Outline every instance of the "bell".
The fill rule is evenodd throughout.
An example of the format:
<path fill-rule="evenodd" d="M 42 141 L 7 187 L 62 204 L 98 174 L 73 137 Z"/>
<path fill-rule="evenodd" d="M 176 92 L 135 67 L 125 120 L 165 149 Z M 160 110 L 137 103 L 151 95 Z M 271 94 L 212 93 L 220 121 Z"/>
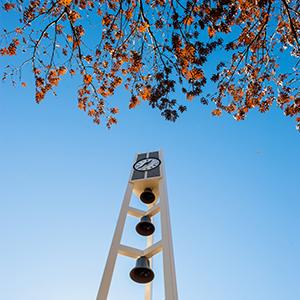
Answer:
<path fill-rule="evenodd" d="M 136 226 L 136 230 L 140 235 L 144 236 L 148 236 L 152 235 L 155 230 L 155 226 L 151 223 L 151 218 L 147 215 L 145 216 L 143 216 L 140 221 Z"/>
<path fill-rule="evenodd" d="M 151 188 L 145 188 L 144 192 L 141 193 L 140 197 L 141 201 L 145 203 L 146 204 L 150 204 L 154 202 L 155 198 L 155 197 L 154 193 L 153 193 Z"/>
<path fill-rule="evenodd" d="M 136 267 L 131 270 L 130 275 L 131 279 L 136 282 L 138 283 L 142 283 L 143 284 L 151 282 L 154 278 L 154 272 L 151 270 L 148 257 L 142 256 L 138 258 L 136 263 Z"/>

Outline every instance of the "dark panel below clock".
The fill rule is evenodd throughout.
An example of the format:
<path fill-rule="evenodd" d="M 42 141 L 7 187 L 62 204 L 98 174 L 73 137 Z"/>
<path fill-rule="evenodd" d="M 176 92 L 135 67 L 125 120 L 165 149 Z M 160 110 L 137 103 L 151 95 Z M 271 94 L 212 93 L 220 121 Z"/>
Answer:
<path fill-rule="evenodd" d="M 156 167 L 155 169 L 149 170 L 147 174 L 147 178 L 155 177 L 160 176 L 160 166 Z"/>
<path fill-rule="evenodd" d="M 132 177 L 132 180 L 143 179 L 145 174 L 145 172 L 138 171 L 134 170 Z"/>

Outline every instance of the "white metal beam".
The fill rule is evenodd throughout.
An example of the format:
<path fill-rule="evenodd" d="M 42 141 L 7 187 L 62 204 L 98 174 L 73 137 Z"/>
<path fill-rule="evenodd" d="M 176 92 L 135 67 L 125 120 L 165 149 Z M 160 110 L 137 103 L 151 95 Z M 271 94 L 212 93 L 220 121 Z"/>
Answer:
<path fill-rule="evenodd" d="M 144 251 L 141 250 L 133 247 L 122 245 L 121 246 L 120 244 L 118 253 L 121 255 L 129 257 L 136 259 L 141 256 L 143 256 Z"/>
<path fill-rule="evenodd" d="M 178 300 L 177 286 L 176 279 L 174 258 L 172 238 L 170 220 L 168 198 L 164 165 L 161 169 L 163 173 L 162 178 L 159 183 L 160 197 L 161 213 L 160 211 L 161 222 L 162 238 L 163 256 L 164 276 L 165 296 L 165 300 Z M 160 152 L 160 157 L 162 157 L 162 152 Z"/>
<path fill-rule="evenodd" d="M 159 203 L 155 205 L 149 209 L 146 213 L 146 215 L 150 215 L 148 216 L 152 217 L 160 212 L 160 205 Z"/>
<path fill-rule="evenodd" d="M 100 286 L 98 292 L 96 300 L 107 300 L 107 298 L 112 278 L 113 272 L 115 265 L 118 253 L 120 246 L 121 239 L 124 227 L 129 206 L 132 192 L 133 188 L 133 184 L 129 182 L 125 193 L 122 205 L 114 235 L 111 245 L 108 257 L 104 271 Z"/>
<path fill-rule="evenodd" d="M 129 207 L 128 212 L 128 214 L 135 217 L 140 218 L 145 215 L 145 211 L 138 209 L 137 208 Z"/>
<path fill-rule="evenodd" d="M 162 251 L 163 247 L 162 245 L 162 241 L 160 241 L 150 246 L 143 251 L 143 255 L 147 257 L 148 258 L 150 258 Z"/>

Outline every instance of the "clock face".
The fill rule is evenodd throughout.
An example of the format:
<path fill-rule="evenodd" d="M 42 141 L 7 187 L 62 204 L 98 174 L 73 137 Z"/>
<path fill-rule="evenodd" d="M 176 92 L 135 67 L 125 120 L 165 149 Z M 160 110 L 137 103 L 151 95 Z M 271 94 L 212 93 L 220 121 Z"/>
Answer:
<path fill-rule="evenodd" d="M 157 167 L 161 164 L 161 161 L 157 158 L 153 158 L 149 157 L 149 158 L 142 159 L 138 161 L 134 164 L 133 168 L 138 171 L 146 171 L 151 170 Z"/>

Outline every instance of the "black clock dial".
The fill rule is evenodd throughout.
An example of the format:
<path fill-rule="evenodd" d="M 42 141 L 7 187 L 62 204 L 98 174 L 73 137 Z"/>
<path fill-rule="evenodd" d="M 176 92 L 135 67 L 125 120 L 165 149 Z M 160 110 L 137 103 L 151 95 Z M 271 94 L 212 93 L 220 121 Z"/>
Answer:
<path fill-rule="evenodd" d="M 149 158 L 142 159 L 138 161 L 134 164 L 133 168 L 138 171 L 146 171 L 151 170 L 158 167 L 161 163 L 161 161 L 157 158 L 153 158 L 149 157 Z"/>

